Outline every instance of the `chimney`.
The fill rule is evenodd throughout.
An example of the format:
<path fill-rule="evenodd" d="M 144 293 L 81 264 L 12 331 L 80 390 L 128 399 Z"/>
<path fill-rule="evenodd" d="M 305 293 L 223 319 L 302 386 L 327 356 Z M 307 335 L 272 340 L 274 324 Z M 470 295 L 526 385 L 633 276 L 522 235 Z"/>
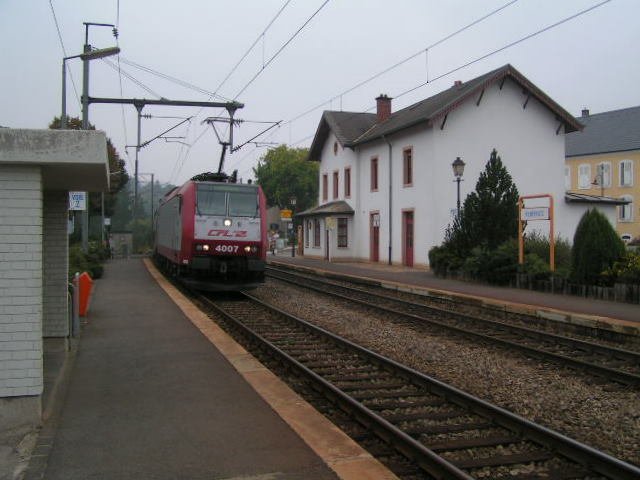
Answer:
<path fill-rule="evenodd" d="M 455 80 L 454 83 L 454 87 L 461 87 L 463 83 L 461 80 Z"/>
<path fill-rule="evenodd" d="M 377 121 L 378 123 L 382 122 L 386 120 L 390 117 L 391 113 L 391 102 L 392 98 L 382 94 L 376 98 L 377 104 Z"/>
<path fill-rule="evenodd" d="M 582 117 L 589 117 L 589 109 L 585 108 L 583 108 L 582 111 Z"/>

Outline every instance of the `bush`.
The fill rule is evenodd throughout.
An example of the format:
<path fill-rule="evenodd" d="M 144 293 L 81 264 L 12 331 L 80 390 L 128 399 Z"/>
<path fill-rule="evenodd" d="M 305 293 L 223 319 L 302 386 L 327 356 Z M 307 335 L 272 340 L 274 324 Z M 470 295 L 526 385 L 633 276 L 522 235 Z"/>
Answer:
<path fill-rule="evenodd" d="M 573 245 L 571 279 L 576 283 L 592 285 L 611 285 L 612 277 L 603 273 L 611 269 L 615 263 L 624 258 L 625 254 L 625 246 L 605 216 L 595 209 L 586 212 L 580 221 L 575 233 Z"/>
<path fill-rule="evenodd" d="M 622 260 L 615 263 L 613 267 L 605 271 L 604 275 L 609 279 L 610 283 L 620 282 L 621 283 L 640 284 L 640 254 L 633 252 L 627 252 L 626 257 Z"/>
<path fill-rule="evenodd" d="M 548 239 L 537 232 L 525 235 L 525 265 L 528 261 L 528 257 L 533 254 L 537 256 L 540 261 L 544 262 L 547 266 L 547 270 L 549 270 L 549 255 L 550 247 Z M 571 259 L 572 247 L 566 239 L 558 237 L 555 241 L 555 274 L 566 279 L 571 271 Z M 530 268 L 537 269 L 533 265 L 538 262 L 532 260 Z"/>
<path fill-rule="evenodd" d="M 69 245 L 69 280 L 73 279 L 75 273 L 88 272 L 93 279 L 101 278 L 103 274 L 103 263 L 108 256 L 107 249 L 102 247 L 96 242 L 89 243 L 89 250 L 87 254 L 83 252 L 80 244 Z"/>

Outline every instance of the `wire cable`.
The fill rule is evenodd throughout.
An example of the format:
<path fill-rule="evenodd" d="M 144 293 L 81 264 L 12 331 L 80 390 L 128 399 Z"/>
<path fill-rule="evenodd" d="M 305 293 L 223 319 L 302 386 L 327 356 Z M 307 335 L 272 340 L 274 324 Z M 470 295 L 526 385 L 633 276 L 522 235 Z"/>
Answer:
<path fill-rule="evenodd" d="M 437 80 L 444 78 L 458 71 L 490 57 L 505 50 L 537 36 L 594 10 L 612 1 L 613 0 L 605 0 L 599 3 L 560 20 L 543 28 L 518 39 L 488 53 L 456 67 L 433 78 L 401 93 L 392 97 L 397 99 L 402 97 Z M 311 135 L 290 144 L 297 145 L 315 136 Z M 374 110 L 377 106 L 373 106 L 362 112 L 354 112 L 354 116 Z"/>
<path fill-rule="evenodd" d="M 519 1 L 520 0 L 512 0 L 457 30 L 415 53 L 407 57 L 364 80 L 324 102 L 314 107 L 309 109 L 286 122 L 289 123 L 299 119 L 313 112 L 328 103 L 338 99 L 347 94 L 350 93 L 385 74 L 395 69 L 413 59 L 423 54 L 433 48 L 445 42 L 496 14 Z"/>
<path fill-rule="evenodd" d="M 298 29 L 278 50 L 275 54 L 271 56 L 267 62 L 263 62 L 263 66 L 241 90 L 234 96 L 234 100 L 236 100 L 258 77 L 279 55 L 298 35 L 311 21 L 329 2 L 331 0 L 325 0 L 321 6 L 301 25 Z"/>
<path fill-rule="evenodd" d="M 146 91 L 153 96 L 159 99 L 163 96 L 157 93 L 127 72 L 123 69 L 120 68 L 110 60 L 106 58 L 102 58 L 101 60 L 112 68 L 117 72 L 122 75 L 123 75 L 131 81 Z"/>
<path fill-rule="evenodd" d="M 277 13 L 271 20 L 259 36 L 256 39 L 240 59 L 222 81 L 216 88 L 213 92 L 218 92 L 220 89 L 237 69 L 253 49 L 260 40 L 260 39 L 264 37 L 266 33 L 272 25 L 281 14 L 291 1 L 292 0 L 287 0 Z"/>
<path fill-rule="evenodd" d="M 64 45 L 60 27 L 57 18 L 53 4 L 53 0 L 49 0 L 50 7 L 55 25 L 57 31 L 63 54 L 65 58 L 69 56 Z M 74 78 L 70 70 L 69 73 L 71 80 L 75 96 L 79 107 L 81 106 L 81 102 L 75 82 Z"/>
<path fill-rule="evenodd" d="M 230 100 L 214 92 L 202 88 L 180 79 L 149 68 L 125 58 L 121 57 L 122 63 L 152 74 L 181 86 L 209 96 L 210 98 L 217 97 L 226 102 Z"/>

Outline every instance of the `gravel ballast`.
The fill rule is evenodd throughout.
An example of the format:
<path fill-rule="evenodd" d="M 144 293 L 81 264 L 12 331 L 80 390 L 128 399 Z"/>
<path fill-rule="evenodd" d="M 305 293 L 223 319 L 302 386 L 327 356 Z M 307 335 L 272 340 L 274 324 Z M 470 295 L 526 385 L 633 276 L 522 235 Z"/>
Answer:
<path fill-rule="evenodd" d="M 469 340 L 438 332 L 418 331 L 414 328 L 391 321 L 388 317 L 329 297 L 273 280 L 268 280 L 266 284 L 253 292 L 255 296 L 275 305 L 282 309 L 428 375 L 436 378 L 490 402 L 630 463 L 640 465 L 640 391 L 602 381 L 553 364 L 525 357 L 521 354 L 509 352 L 503 348 L 476 344 Z"/>

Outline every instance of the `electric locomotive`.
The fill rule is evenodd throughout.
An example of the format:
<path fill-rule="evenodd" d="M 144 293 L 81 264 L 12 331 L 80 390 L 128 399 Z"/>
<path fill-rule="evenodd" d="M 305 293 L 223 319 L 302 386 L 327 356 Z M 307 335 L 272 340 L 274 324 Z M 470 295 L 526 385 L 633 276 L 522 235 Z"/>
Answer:
<path fill-rule="evenodd" d="M 169 192 L 162 200 L 155 217 L 154 257 L 159 265 L 186 285 L 197 289 L 213 291 L 254 288 L 264 282 L 267 245 L 266 214 L 266 201 L 262 189 L 257 184 L 242 184 L 214 181 L 199 181 L 191 180 Z"/>

